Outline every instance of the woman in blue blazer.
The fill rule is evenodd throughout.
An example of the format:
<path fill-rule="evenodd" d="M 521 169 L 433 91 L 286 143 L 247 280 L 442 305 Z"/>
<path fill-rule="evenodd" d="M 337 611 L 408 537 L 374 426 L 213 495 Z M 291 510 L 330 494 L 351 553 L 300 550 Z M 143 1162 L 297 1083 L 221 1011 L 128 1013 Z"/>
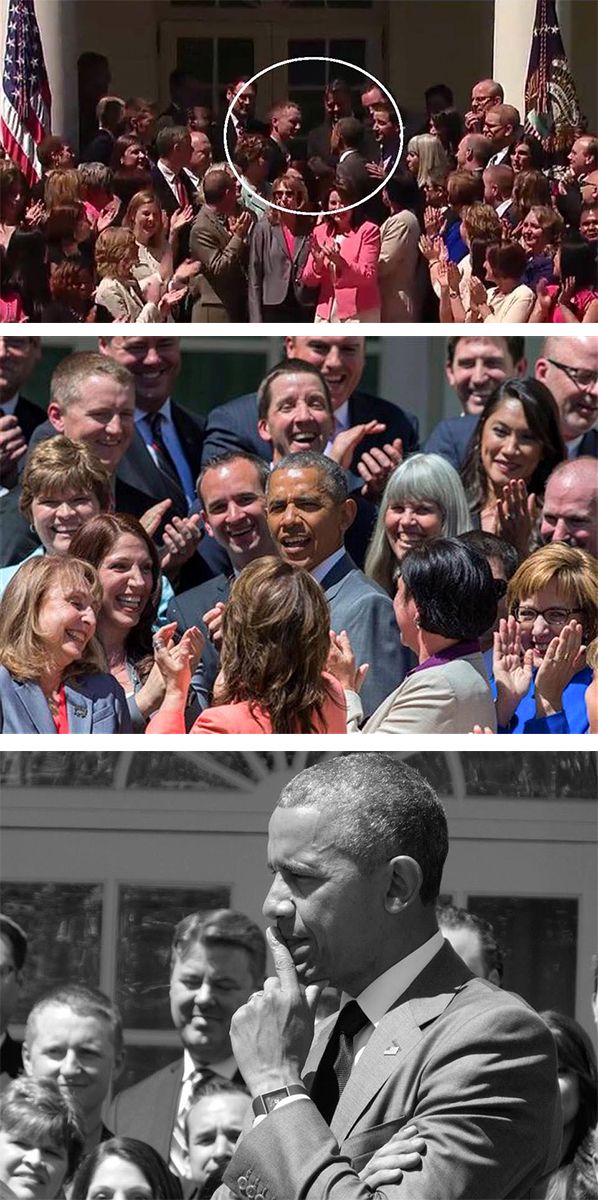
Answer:
<path fill-rule="evenodd" d="M 131 724 L 123 689 L 113 677 L 104 671 L 102 653 L 95 638 L 96 620 L 103 595 L 95 568 L 77 559 L 49 555 L 27 560 L 8 584 L 0 605 L 0 730 L 4 733 L 111 733 L 130 732 Z"/>

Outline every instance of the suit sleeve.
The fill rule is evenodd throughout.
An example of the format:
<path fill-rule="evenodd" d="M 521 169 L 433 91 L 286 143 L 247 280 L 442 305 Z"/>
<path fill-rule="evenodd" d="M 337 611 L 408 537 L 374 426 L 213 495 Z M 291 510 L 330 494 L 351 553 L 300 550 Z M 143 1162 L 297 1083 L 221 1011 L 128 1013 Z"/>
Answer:
<path fill-rule="evenodd" d="M 248 1181 L 271 1200 L 353 1200 L 489 1200 L 528 1195 L 530 1187 L 558 1165 L 562 1122 L 556 1077 L 555 1048 L 535 1016 L 516 1006 L 492 1010 L 492 1039 L 488 1032 L 489 1013 L 485 1008 L 461 1023 L 457 1034 L 444 1036 L 420 1067 L 416 1101 L 405 1111 L 393 1109 L 393 1078 L 387 1080 L 389 1127 L 396 1133 L 398 1123 L 415 1123 L 427 1146 L 420 1170 L 405 1172 L 400 1182 L 374 1191 L 358 1176 L 376 1149 L 384 1144 L 384 1124 L 355 1133 L 340 1147 L 315 1106 L 307 1102 L 275 1109 L 238 1144 L 216 1200 L 247 1195 Z M 408 1057 L 401 1069 L 410 1070 Z"/>
<path fill-rule="evenodd" d="M 249 320 L 253 323 L 262 323 L 262 308 L 263 278 L 264 230 L 259 220 L 254 226 L 251 233 L 249 252 L 248 281 L 248 294 Z"/>
<path fill-rule="evenodd" d="M 371 715 L 388 695 L 398 687 L 409 668 L 407 653 L 402 645 L 390 598 L 380 592 L 372 590 L 357 593 L 350 604 L 337 621 L 333 616 L 332 623 L 335 632 L 340 633 L 342 627 L 346 630 L 354 653 L 357 667 L 369 662 L 369 668 L 361 692 L 361 699 L 366 716 Z"/>
<path fill-rule="evenodd" d="M 380 252 L 378 260 L 378 273 L 379 277 L 391 275 L 394 271 L 397 263 L 400 259 L 403 247 L 409 240 L 409 231 L 407 225 L 395 221 L 390 228 L 381 228 L 381 239 Z"/>
<path fill-rule="evenodd" d="M 252 426 L 252 416 L 248 414 L 244 422 L 242 412 L 237 405 L 233 406 L 229 403 L 217 406 L 210 411 L 207 422 L 205 439 L 202 452 L 202 467 L 221 454 L 233 450 L 241 450 L 253 454 L 260 454 L 251 435 L 257 421 L 253 416 L 254 425 Z"/>
<path fill-rule="evenodd" d="M 435 453 L 440 455 L 446 459 L 458 472 L 461 468 L 458 445 L 451 435 L 451 425 L 445 421 L 440 421 L 431 432 L 425 444 L 424 453 Z"/>
<path fill-rule="evenodd" d="M 210 230 L 200 227 L 195 224 L 190 235 L 190 253 L 215 279 L 224 280 L 230 275 L 237 276 L 239 261 L 242 257 L 245 246 L 243 239 L 233 234 L 224 248 L 220 248 Z"/>

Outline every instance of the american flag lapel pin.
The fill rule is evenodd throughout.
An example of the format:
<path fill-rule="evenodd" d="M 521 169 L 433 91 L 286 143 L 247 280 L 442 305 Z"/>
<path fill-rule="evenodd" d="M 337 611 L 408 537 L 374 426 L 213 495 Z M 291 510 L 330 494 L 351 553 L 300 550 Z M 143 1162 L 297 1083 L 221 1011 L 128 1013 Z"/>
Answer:
<path fill-rule="evenodd" d="M 395 1055 L 399 1052 L 401 1048 L 398 1042 L 394 1041 L 389 1044 L 384 1051 L 384 1056 L 391 1056 Z"/>

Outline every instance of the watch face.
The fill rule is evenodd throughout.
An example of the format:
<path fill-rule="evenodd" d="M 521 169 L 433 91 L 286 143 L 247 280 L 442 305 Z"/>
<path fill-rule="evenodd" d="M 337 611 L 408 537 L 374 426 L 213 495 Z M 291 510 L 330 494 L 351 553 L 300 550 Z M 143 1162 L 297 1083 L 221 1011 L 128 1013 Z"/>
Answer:
<path fill-rule="evenodd" d="M 262 1096 L 267 1112 L 271 1112 L 278 1104 L 283 1099 L 287 1097 L 288 1093 L 287 1088 L 282 1088 L 265 1094 Z"/>

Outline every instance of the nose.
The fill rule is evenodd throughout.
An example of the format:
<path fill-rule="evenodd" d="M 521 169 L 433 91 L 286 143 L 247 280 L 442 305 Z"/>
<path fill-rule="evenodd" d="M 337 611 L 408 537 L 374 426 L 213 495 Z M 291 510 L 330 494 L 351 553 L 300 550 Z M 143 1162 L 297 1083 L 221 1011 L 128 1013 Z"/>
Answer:
<path fill-rule="evenodd" d="M 289 892 L 280 876 L 276 875 L 263 904 L 263 913 L 266 919 L 274 923 L 279 920 L 293 918 L 294 916 L 295 908 Z"/>
<path fill-rule="evenodd" d="M 482 362 L 476 362 L 472 372 L 471 381 L 475 384 L 480 384 L 486 381 L 488 377 L 488 373 L 484 363 Z"/>
<path fill-rule="evenodd" d="M 122 436 L 123 430 L 123 426 L 120 414 L 114 413 L 105 427 L 106 431 L 114 436 Z"/>
<path fill-rule="evenodd" d="M 204 978 L 195 993 L 195 1003 L 198 1007 L 203 1008 L 211 1006 L 214 999 L 212 985 L 210 981 Z"/>
<path fill-rule="evenodd" d="M 56 511 L 56 515 L 59 516 L 66 517 L 74 514 L 76 510 L 72 504 L 68 500 L 63 500 L 59 506 Z"/>
<path fill-rule="evenodd" d="M 136 564 L 132 564 L 127 577 L 127 582 L 135 587 L 144 587 L 144 577 L 139 566 Z"/>
<path fill-rule="evenodd" d="M 149 366 L 154 367 L 160 364 L 160 356 L 155 346 L 149 346 L 143 360 L 143 365 L 147 367 Z"/>
<path fill-rule="evenodd" d="M 312 412 L 306 401 L 299 401 L 296 406 L 295 413 L 295 421 L 311 421 L 312 417 Z"/>
<path fill-rule="evenodd" d="M 233 1148 L 233 1143 L 224 1132 L 220 1132 L 217 1137 L 214 1146 L 212 1157 L 218 1162 L 223 1162 L 228 1161 L 232 1156 Z"/>
<path fill-rule="evenodd" d="M 95 629 L 96 623 L 96 614 L 91 606 L 81 612 L 81 618 L 84 624 L 91 628 L 92 634 Z"/>
<path fill-rule="evenodd" d="M 515 432 L 511 432 L 504 441 L 503 445 L 506 452 L 511 455 L 517 457 L 520 449 L 519 441 Z"/>
<path fill-rule="evenodd" d="M 79 1061 L 75 1050 L 71 1048 L 66 1053 L 60 1065 L 59 1074 L 65 1079 L 74 1077 L 79 1073 L 80 1067 Z"/>
<path fill-rule="evenodd" d="M 340 351 L 338 347 L 335 345 L 330 347 L 326 356 L 323 366 L 327 367 L 330 370 L 338 369 L 342 365 L 342 361 Z"/>
<path fill-rule="evenodd" d="M 229 522 L 236 521 L 243 518 L 244 514 L 244 510 L 233 500 L 231 499 L 227 507 L 227 519 Z"/>
<path fill-rule="evenodd" d="M 563 518 L 559 518 L 552 534 L 551 541 L 555 542 L 568 542 L 570 539 L 570 533 L 566 522 Z"/>
<path fill-rule="evenodd" d="M 546 631 L 550 631 L 550 627 L 542 615 L 538 614 L 532 626 L 532 634 L 535 639 L 540 638 L 546 634 Z"/>
<path fill-rule="evenodd" d="M 37 1166 L 41 1164 L 42 1160 L 42 1152 L 39 1147 L 29 1146 L 23 1158 L 32 1166 Z"/>

